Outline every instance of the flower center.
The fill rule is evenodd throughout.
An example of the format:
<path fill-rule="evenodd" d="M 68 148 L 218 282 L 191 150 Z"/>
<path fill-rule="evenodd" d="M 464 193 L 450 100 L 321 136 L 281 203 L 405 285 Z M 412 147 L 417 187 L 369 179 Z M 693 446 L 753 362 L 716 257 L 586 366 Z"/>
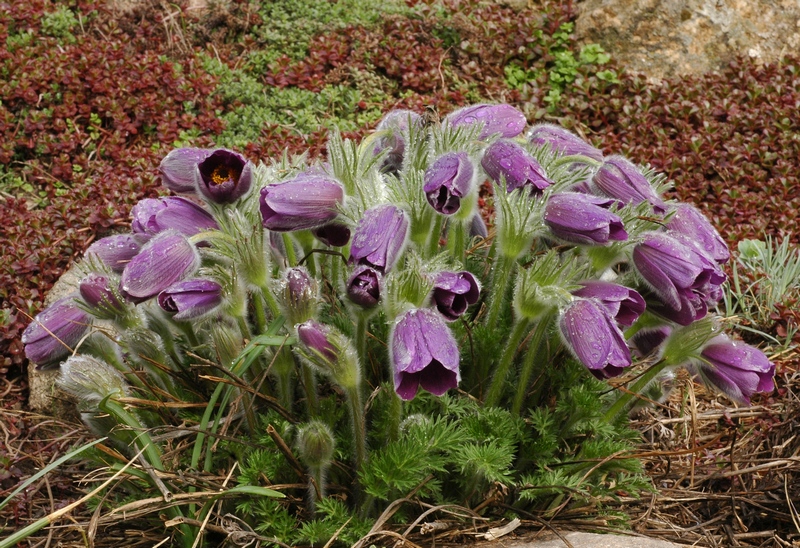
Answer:
<path fill-rule="evenodd" d="M 236 170 L 228 166 L 216 166 L 210 175 L 210 183 L 213 185 L 221 185 L 229 181 L 236 182 L 240 175 Z"/>

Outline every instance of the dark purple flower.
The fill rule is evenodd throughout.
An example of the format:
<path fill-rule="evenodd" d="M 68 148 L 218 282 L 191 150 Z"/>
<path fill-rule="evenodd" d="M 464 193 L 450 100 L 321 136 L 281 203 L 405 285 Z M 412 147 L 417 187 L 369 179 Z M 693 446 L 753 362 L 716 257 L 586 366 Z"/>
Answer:
<path fill-rule="evenodd" d="M 771 392 L 774 387 L 773 378 L 775 374 L 775 365 L 771 363 L 765 354 L 756 348 L 741 342 L 732 340 L 723 334 L 712 339 L 702 350 L 700 360 L 690 366 L 705 382 L 716 387 L 737 402 L 749 404 L 751 396 L 756 392 Z"/>
<path fill-rule="evenodd" d="M 340 247 L 346 245 L 350 240 L 351 232 L 349 227 L 343 224 L 333 222 L 335 223 L 329 223 L 311 230 L 312 234 L 321 242 L 326 245 L 333 247 Z"/>
<path fill-rule="evenodd" d="M 297 326 L 298 338 L 301 344 L 331 362 L 335 362 L 338 358 L 335 345 L 330 340 L 330 329 L 329 327 L 314 320 L 309 320 Z"/>
<path fill-rule="evenodd" d="M 141 200 L 133 207 L 131 214 L 133 218 L 132 225 L 133 234 L 141 234 L 152 235 L 165 230 L 174 229 L 188 237 L 204 231 L 220 229 L 218 225 L 211 214 L 201 206 L 183 197 L 169 196 L 155 199 L 149 198 Z"/>
<path fill-rule="evenodd" d="M 409 230 L 409 221 L 407 215 L 402 209 L 390 204 L 384 204 L 370 209 L 366 211 L 357 226 L 352 240 L 349 263 L 369 266 L 385 275 L 394 265 L 399 258 L 405 245 Z"/>
<path fill-rule="evenodd" d="M 91 244 L 85 253 L 85 258 L 95 257 L 114 272 L 121 273 L 130 260 L 139 253 L 142 247 L 149 239 L 149 235 L 135 234 L 118 234 L 103 238 Z"/>
<path fill-rule="evenodd" d="M 460 380 L 459 362 L 460 358 L 458 346 L 452 334 L 440 316 L 430 309 L 413 309 L 403 314 L 394 326 L 390 335 L 391 359 L 396 393 L 404 400 L 412 400 L 420 387 L 439 397 L 452 388 L 456 388 Z"/>
<path fill-rule="evenodd" d="M 629 328 L 645 310 L 646 306 L 644 299 L 638 292 L 625 286 L 599 280 L 581 282 L 582 287 L 572 292 L 575 296 L 595 299 L 601 303 L 618 324 Z"/>
<path fill-rule="evenodd" d="M 467 308 L 478 301 L 480 294 L 480 287 L 479 283 L 473 274 L 467 271 L 455 272 L 442 271 L 435 275 L 432 297 L 437 309 L 447 320 L 452 321 L 463 315 Z"/>
<path fill-rule="evenodd" d="M 695 207 L 689 204 L 679 204 L 673 208 L 674 213 L 670 218 L 667 224 L 667 231 L 684 243 L 691 245 L 718 263 L 722 264 L 727 262 L 731 256 L 726 243 L 704 215 Z"/>
<path fill-rule="evenodd" d="M 84 336 L 89 328 L 91 321 L 87 313 L 78 306 L 74 296 L 68 296 L 55 302 L 37 315 L 24 331 L 21 338 L 23 344 L 26 357 L 41 368 L 53 367 L 61 360 L 71 354 L 76 346 Z"/>
<path fill-rule="evenodd" d="M 604 306 L 594 299 L 576 298 L 564 311 L 558 324 L 567 346 L 577 359 L 587 367 L 593 375 L 600 379 L 613 377 L 621 374 L 624 368 L 631 365 L 630 351 L 617 324 Z"/>
<path fill-rule="evenodd" d="M 590 245 L 603 245 L 612 240 L 617 241 L 627 240 L 628 235 L 624 228 L 621 218 L 607 209 L 615 201 L 582 193 L 565 192 L 558 194 L 553 194 L 549 199 L 545 208 L 544 221 L 555 236 L 569 242 Z"/>
<path fill-rule="evenodd" d="M 214 281 L 206 279 L 192 279 L 174 283 L 158 294 L 157 302 L 163 310 L 173 315 L 173 319 L 181 321 L 192 319 L 205 315 L 221 304 L 222 300 L 222 288 L 220 284 Z"/>
<path fill-rule="evenodd" d="M 508 104 L 480 104 L 462 108 L 452 112 L 444 118 L 444 122 L 454 127 L 483 123 L 483 127 L 478 139 L 485 139 L 493 135 L 498 134 L 506 138 L 512 138 L 521 134 L 527 123 L 525 116 L 522 112 Z"/>
<path fill-rule="evenodd" d="M 379 153 L 386 150 L 387 154 L 384 160 L 382 169 L 392 173 L 398 173 L 402 167 L 405 149 L 405 140 L 402 132 L 410 127 L 409 122 L 413 125 L 417 125 L 421 123 L 421 115 L 409 110 L 398 109 L 389 112 L 385 115 L 376 128 L 376 131 L 381 131 L 387 134 L 379 138 L 374 150 L 375 154 Z"/>
<path fill-rule="evenodd" d="M 179 148 L 171 151 L 161 162 L 159 169 L 164 185 L 171 190 L 177 193 L 192 193 L 196 192 L 196 171 L 197 165 L 208 157 L 214 151 L 209 149 L 193 148 Z"/>
<path fill-rule="evenodd" d="M 491 179 L 500 185 L 504 179 L 508 193 L 524 186 L 530 187 L 531 192 L 540 192 L 553 183 L 546 177 L 544 170 L 535 158 L 520 145 L 513 141 L 502 139 L 490 145 L 485 151 L 481 163 L 484 170 Z"/>
<path fill-rule="evenodd" d="M 253 182 L 252 163 L 240 154 L 226 149 L 215 149 L 207 157 L 197 164 L 196 175 L 196 182 L 198 193 L 210 202 L 218 204 L 232 204 L 249 192 Z"/>
<path fill-rule="evenodd" d="M 464 152 L 449 152 L 440 157 L 424 172 L 424 191 L 428 201 L 437 212 L 447 215 L 451 215 L 457 212 L 460 208 L 461 199 L 469 193 L 472 187 L 474 169 L 468 155 Z"/>
<path fill-rule="evenodd" d="M 600 150 L 592 146 L 578 136 L 562 127 L 552 124 L 538 124 L 532 128 L 529 134 L 529 140 L 532 144 L 541 146 L 548 145 L 555 151 L 568 156 L 577 155 L 584 156 L 597 161 L 603 161 L 603 155 Z"/>
<path fill-rule="evenodd" d="M 682 325 L 687 325 L 705 316 L 709 305 L 717 302 L 721 296 L 721 285 L 725 280 L 725 275 L 715 263 L 693 248 L 664 233 L 650 232 L 643 235 L 642 242 L 635 247 L 632 254 L 635 267 L 664 306 L 653 306 L 654 311 Z"/>
<path fill-rule="evenodd" d="M 371 267 L 364 265 L 359 265 L 355 267 L 346 284 L 346 292 L 349 299 L 354 303 L 364 308 L 371 308 L 377 305 L 380 299 L 381 293 L 382 277 L 380 273 Z"/>
<path fill-rule="evenodd" d="M 260 205 L 263 226 L 269 230 L 282 232 L 315 228 L 330 223 L 338 214 L 337 208 L 344 200 L 344 191 L 340 183 L 327 175 L 305 173 L 284 182 L 268 185 L 261 190 Z"/>
<path fill-rule="evenodd" d="M 646 357 L 660 348 L 672 332 L 672 328 L 668 326 L 660 326 L 658 327 L 641 329 L 628 340 L 633 350 L 634 354 L 640 358 Z"/>
<path fill-rule="evenodd" d="M 658 196 L 653 188 L 638 168 L 628 160 L 620 156 L 612 156 L 605 159 L 602 165 L 593 177 L 593 186 L 603 194 L 620 200 L 626 203 L 638 204 L 646 201 L 651 204 L 655 212 L 663 214 L 666 210 L 666 206 L 662 199 Z"/>
<path fill-rule="evenodd" d="M 175 283 L 191 276 L 199 266 L 200 260 L 197 250 L 182 234 L 174 231 L 166 231 L 155 235 L 127 265 L 122 273 L 120 285 L 120 289 L 124 296 L 135 302 L 140 302 L 155 296 Z"/>
<path fill-rule="evenodd" d="M 124 310 L 125 306 L 116 287 L 119 284 L 112 284 L 108 276 L 98 273 L 90 273 L 81 280 L 79 284 L 79 292 L 84 301 L 90 308 L 95 309 L 104 316 L 109 312 Z"/>

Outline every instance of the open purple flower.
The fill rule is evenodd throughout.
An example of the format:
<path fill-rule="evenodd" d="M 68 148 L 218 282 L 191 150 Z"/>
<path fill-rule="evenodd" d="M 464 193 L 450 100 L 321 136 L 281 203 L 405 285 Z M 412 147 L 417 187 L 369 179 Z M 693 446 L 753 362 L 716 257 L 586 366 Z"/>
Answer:
<path fill-rule="evenodd" d="M 506 138 L 512 138 L 521 134 L 527 123 L 524 114 L 513 106 L 506 104 L 479 104 L 462 108 L 452 112 L 444 118 L 444 122 L 454 127 L 483 123 L 483 127 L 478 139 L 485 139 L 493 135 L 498 134 Z"/>
<path fill-rule="evenodd" d="M 260 205 L 263 226 L 269 230 L 283 232 L 315 228 L 330 223 L 338 214 L 337 208 L 344 198 L 344 191 L 340 183 L 327 175 L 315 173 L 303 173 L 292 179 L 279 183 L 268 185 L 261 190 Z"/>
<path fill-rule="evenodd" d="M 712 339 L 702 350 L 700 359 L 688 368 L 696 373 L 707 383 L 717 388 L 734 400 L 749 405 L 751 396 L 756 392 L 771 392 L 774 387 L 773 378 L 775 374 L 775 365 L 771 363 L 765 354 L 756 348 L 741 342 L 732 340 L 723 334 Z"/>
<path fill-rule="evenodd" d="M 158 294 L 157 302 L 162 309 L 172 315 L 173 319 L 181 321 L 197 318 L 210 312 L 222 303 L 222 288 L 220 284 L 212 280 L 204 279 L 192 279 L 174 283 Z"/>
<path fill-rule="evenodd" d="M 566 192 L 552 195 L 549 199 L 545 208 L 544 221 L 555 236 L 569 242 L 588 245 L 603 245 L 611 241 L 622 241 L 627 240 L 628 235 L 619 216 L 611 212 L 607 209 L 615 200 L 574 192 Z"/>
<path fill-rule="evenodd" d="M 620 375 L 624 368 L 631 365 L 631 356 L 622 334 L 614 319 L 602 304 L 594 299 L 576 298 L 564 311 L 559 322 L 560 330 L 568 348 L 580 362 L 584 364 L 595 377 L 602 379 Z"/>
<path fill-rule="evenodd" d="M 602 165 L 595 174 L 592 181 L 595 188 L 603 194 L 620 200 L 626 203 L 638 204 L 644 202 L 648 202 L 652 205 L 655 212 L 663 214 L 666 210 L 666 205 L 637 167 L 624 157 L 615 155 L 606 158 Z"/>
<path fill-rule="evenodd" d="M 571 156 L 576 155 L 584 156 L 597 161 L 603 161 L 603 156 L 602 151 L 592 146 L 575 134 L 559 126 L 552 124 L 538 124 L 532 128 L 528 136 L 530 142 L 535 145 L 549 145 L 553 150 L 565 155 Z"/>
<path fill-rule="evenodd" d="M 191 276 L 199 266 L 200 260 L 197 250 L 183 235 L 175 231 L 166 231 L 155 235 L 127 265 L 122 273 L 120 285 L 120 289 L 124 296 L 135 302 L 140 302 L 155 296 L 175 283 Z"/>
<path fill-rule="evenodd" d="M 636 291 L 628 287 L 613 283 L 599 280 L 581 282 L 582 287 L 572 292 L 575 296 L 595 299 L 602 304 L 618 324 L 629 328 L 645 310 L 646 304 L 641 295 Z"/>
<path fill-rule="evenodd" d="M 160 198 L 148 198 L 141 200 L 133 207 L 131 214 L 133 218 L 132 225 L 133 234 L 143 234 L 152 235 L 165 230 L 174 229 L 188 237 L 204 231 L 220 229 L 218 225 L 211 214 L 201 206 L 183 197 L 168 196 Z"/>
<path fill-rule="evenodd" d="M 390 335 L 390 353 L 396 393 L 404 400 L 412 400 L 420 387 L 439 397 L 452 388 L 456 388 L 460 380 L 459 362 L 460 358 L 457 344 L 452 334 L 440 316 L 430 309 L 413 309 L 403 314 L 394 326 Z"/>
<path fill-rule="evenodd" d="M 376 128 L 376 131 L 383 131 L 387 134 L 379 138 L 374 150 L 375 154 L 379 153 L 386 150 L 387 154 L 384 160 L 382 168 L 387 172 L 396 173 L 400 171 L 403 162 L 405 150 L 405 141 L 402 132 L 409 128 L 409 122 L 413 125 L 421 124 L 421 116 L 413 111 L 401 109 L 397 109 L 389 112 L 385 115 Z"/>
<path fill-rule="evenodd" d="M 197 192 L 211 203 L 222 204 L 232 204 L 250 191 L 253 180 L 252 163 L 240 154 L 226 149 L 215 149 L 207 157 L 197 164 L 196 177 Z"/>
<path fill-rule="evenodd" d="M 328 246 L 335 247 L 345 246 L 350 240 L 351 232 L 349 227 L 341 223 L 329 223 L 311 230 L 312 233 L 319 241 Z"/>
<path fill-rule="evenodd" d="M 452 215 L 460 209 L 461 199 L 469 193 L 472 187 L 474 169 L 468 155 L 464 152 L 449 152 L 440 157 L 424 172 L 424 191 L 428 201 L 437 212 L 447 215 Z"/>
<path fill-rule="evenodd" d="M 196 192 L 196 171 L 197 165 L 208 157 L 214 151 L 209 149 L 193 148 L 187 148 L 173 149 L 162 161 L 159 167 L 159 171 L 165 186 L 174 192 L 179 193 L 192 193 Z"/>
<path fill-rule="evenodd" d="M 143 234 L 117 234 L 100 239 L 89 246 L 85 253 L 86 258 L 96 257 L 106 266 L 116 273 L 121 273 L 130 260 L 139 253 L 143 245 L 149 240 L 150 236 Z"/>
<path fill-rule="evenodd" d="M 89 328 L 91 321 L 87 313 L 78 306 L 74 296 L 68 296 L 57 301 L 38 314 L 23 332 L 21 339 L 23 344 L 26 357 L 40 368 L 50 368 L 69 355 L 84 336 Z"/>
<path fill-rule="evenodd" d="M 714 261 L 721 264 L 726 263 L 730 257 L 730 253 L 726 243 L 704 215 L 695 207 L 689 204 L 679 204 L 671 211 L 675 211 L 667 223 L 667 231 L 684 243 L 691 245 Z"/>
<path fill-rule="evenodd" d="M 409 229 L 409 221 L 407 215 L 402 209 L 390 204 L 384 204 L 372 208 L 366 211 L 356 227 L 351 246 L 349 263 L 370 266 L 382 274 L 386 274 L 394 265 L 399 258 L 407 241 Z"/>
<path fill-rule="evenodd" d="M 381 293 L 382 276 L 378 271 L 367 265 L 357 265 L 351 274 L 346 284 L 346 294 L 351 301 L 359 306 L 369 309 L 377 305 L 380 299 Z"/>
<path fill-rule="evenodd" d="M 485 150 L 481 163 L 484 170 L 491 179 L 499 184 L 505 179 L 506 189 L 509 193 L 524 186 L 529 188 L 532 192 L 540 192 L 553 183 L 546 177 L 544 170 L 537 160 L 520 145 L 513 141 L 504 138 L 493 143 Z"/>
<path fill-rule="evenodd" d="M 436 274 L 432 296 L 437 309 L 447 320 L 454 321 L 464 313 L 469 306 L 476 303 L 480 296 L 480 287 L 479 283 L 473 274 L 467 271 L 455 272 L 444 271 Z"/>

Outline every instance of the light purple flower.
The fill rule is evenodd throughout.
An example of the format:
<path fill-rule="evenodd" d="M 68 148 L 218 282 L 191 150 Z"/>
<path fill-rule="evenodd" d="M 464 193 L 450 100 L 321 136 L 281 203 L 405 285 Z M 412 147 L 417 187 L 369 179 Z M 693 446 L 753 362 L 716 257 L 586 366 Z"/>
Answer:
<path fill-rule="evenodd" d="M 341 223 L 329 223 L 311 230 L 312 233 L 319 241 L 328 246 L 335 247 L 340 247 L 346 245 L 350 240 L 351 232 L 349 227 Z"/>
<path fill-rule="evenodd" d="M 116 273 L 121 273 L 130 260 L 140 252 L 141 248 L 150 238 L 148 235 L 140 234 L 117 234 L 100 239 L 89 246 L 85 253 L 86 258 L 96 257 L 106 266 Z"/>
<path fill-rule="evenodd" d="M 64 358 L 69 356 L 86 333 L 89 328 L 91 321 L 87 313 L 78 306 L 75 297 L 71 295 L 55 302 L 36 316 L 23 332 L 21 339 L 23 344 L 26 357 L 40 368 L 51 368 Z"/>
<path fill-rule="evenodd" d="M 337 208 L 344 200 L 344 191 L 340 183 L 329 176 L 315 173 L 304 173 L 284 182 L 268 185 L 261 190 L 260 205 L 263 226 L 269 230 L 281 232 L 315 228 L 330 223 L 338 214 Z"/>
<path fill-rule="evenodd" d="M 197 250 L 184 236 L 175 231 L 166 231 L 155 235 L 127 265 L 122 273 L 120 285 L 120 289 L 124 296 L 134 302 L 140 302 L 155 296 L 175 283 L 191 276 L 199 268 L 200 259 Z"/>
<path fill-rule="evenodd" d="M 741 342 L 732 340 L 724 335 L 719 335 L 711 340 L 702 350 L 700 359 L 688 368 L 698 374 L 706 383 L 716 387 L 737 402 L 749 404 L 751 396 L 757 392 L 771 392 L 774 387 L 773 378 L 775 374 L 775 365 L 771 363 L 765 354 L 756 348 Z"/>
<path fill-rule="evenodd" d="M 611 241 L 627 241 L 628 235 L 624 228 L 621 218 L 607 209 L 615 201 L 582 193 L 566 192 L 551 195 L 545 208 L 544 221 L 554 235 L 566 241 L 579 244 L 592 245 L 603 245 Z"/>
<path fill-rule="evenodd" d="M 179 148 L 171 151 L 161 162 L 159 169 L 164 185 L 171 190 L 177 193 L 192 193 L 196 192 L 196 169 L 197 165 L 208 157 L 214 151 L 209 149 L 193 148 Z"/>
<path fill-rule="evenodd" d="M 467 271 L 455 272 L 444 271 L 436 274 L 434 281 L 434 286 L 432 294 L 433 301 L 437 309 L 446 320 L 453 321 L 462 315 L 470 305 L 475 304 L 480 296 L 480 284 L 473 274 Z"/>
<path fill-rule="evenodd" d="M 165 230 L 174 229 L 188 237 L 204 231 L 220 229 L 218 225 L 211 214 L 201 206 L 183 197 L 169 196 L 160 198 L 148 198 L 141 200 L 133 207 L 131 214 L 133 218 L 132 225 L 133 234 L 141 234 L 152 235 Z"/>
<path fill-rule="evenodd" d="M 595 377 L 602 379 L 620 375 L 624 368 L 631 365 L 630 351 L 616 322 L 603 305 L 594 299 L 576 298 L 564 311 L 559 322 L 560 330 L 568 348 L 580 362 L 584 364 Z"/>
<path fill-rule="evenodd" d="M 354 303 L 364 308 L 371 308 L 377 305 L 380 299 L 381 294 L 382 276 L 378 271 L 367 265 L 357 265 L 351 274 L 346 284 L 346 293 L 349 299 Z"/>
<path fill-rule="evenodd" d="M 592 182 L 594 186 L 600 193 L 620 200 L 626 203 L 638 204 L 644 202 L 649 202 L 656 213 L 665 213 L 666 205 L 641 172 L 633 163 L 621 156 L 615 156 L 607 157 L 594 176 Z"/>
<path fill-rule="evenodd" d="M 331 331 L 329 327 L 314 320 L 309 320 L 297 326 L 298 340 L 307 348 L 320 355 L 328 361 L 333 362 L 337 361 L 338 357 L 336 347 L 330 340 L 330 335 Z"/>
<path fill-rule="evenodd" d="M 504 179 L 508 193 L 524 186 L 529 187 L 531 192 L 540 192 L 553 183 L 546 177 L 544 170 L 537 160 L 520 145 L 510 140 L 501 139 L 490 145 L 485 151 L 481 163 L 484 170 L 491 179 L 500 185 Z"/>
<path fill-rule="evenodd" d="M 628 287 L 613 283 L 599 280 L 588 280 L 580 283 L 582 287 L 572 292 L 575 296 L 595 299 L 602 304 L 619 325 L 630 327 L 645 310 L 646 306 L 644 299 L 638 292 Z"/>
<path fill-rule="evenodd" d="M 407 241 L 409 229 L 409 221 L 407 215 L 402 209 L 390 204 L 384 204 L 367 210 L 357 226 L 352 240 L 349 263 L 370 266 L 382 274 L 386 274 L 394 265 L 399 258 Z"/>
<path fill-rule="evenodd" d="M 451 215 L 457 212 L 460 208 L 461 199 L 467 195 L 472 188 L 474 169 L 468 155 L 464 152 L 450 152 L 441 156 L 425 171 L 423 189 L 430 204 L 437 212 L 447 215 Z"/>
<path fill-rule="evenodd" d="M 253 180 L 252 163 L 239 153 L 225 149 L 215 149 L 207 157 L 197 164 L 196 173 L 196 183 L 199 194 L 212 203 L 219 204 L 232 204 L 250 191 Z"/>
<path fill-rule="evenodd" d="M 602 151 L 594 147 L 575 134 L 562 127 L 552 124 L 538 124 L 532 128 L 528 136 L 530 142 L 535 145 L 549 145 L 553 150 L 565 155 L 578 155 L 587 157 L 597 161 L 603 161 L 603 156 Z"/>
<path fill-rule="evenodd" d="M 462 108 L 452 112 L 444 118 L 444 122 L 454 127 L 483 123 L 483 127 L 478 139 L 485 139 L 493 135 L 498 134 L 506 138 L 512 138 L 521 134 L 527 123 L 523 113 L 509 104 L 479 104 Z"/>
<path fill-rule="evenodd" d="M 452 388 L 456 388 L 460 380 L 459 362 L 460 358 L 457 344 L 452 334 L 440 316 L 430 309 L 413 309 L 403 314 L 394 326 L 390 335 L 390 353 L 396 393 L 404 400 L 412 400 L 420 387 L 439 397 Z"/>
<path fill-rule="evenodd" d="M 385 150 L 387 154 L 382 165 L 382 169 L 392 173 L 398 173 L 402 167 L 405 150 L 405 141 L 402 132 L 409 128 L 409 122 L 413 125 L 417 125 L 421 123 L 421 116 L 413 111 L 401 109 L 397 109 L 389 112 L 385 115 L 376 128 L 376 131 L 385 131 L 387 135 L 380 137 L 374 149 L 375 155 Z"/>
<path fill-rule="evenodd" d="M 96 310 L 100 315 L 105 316 L 109 313 L 116 311 L 122 311 L 126 308 L 116 287 L 117 283 L 112 284 L 109 276 L 94 272 L 84 277 L 79 284 L 79 293 L 86 304 L 91 308 Z"/>
<path fill-rule="evenodd" d="M 684 243 L 691 245 L 718 263 L 722 264 L 727 262 L 731 256 L 726 243 L 704 215 L 695 207 L 689 204 L 679 204 L 673 208 L 674 213 L 667 223 L 667 231 Z"/>
<path fill-rule="evenodd" d="M 220 284 L 212 280 L 204 279 L 192 279 L 174 283 L 158 294 L 157 302 L 162 309 L 172 315 L 173 319 L 181 321 L 200 317 L 210 312 L 222 303 L 222 288 Z"/>

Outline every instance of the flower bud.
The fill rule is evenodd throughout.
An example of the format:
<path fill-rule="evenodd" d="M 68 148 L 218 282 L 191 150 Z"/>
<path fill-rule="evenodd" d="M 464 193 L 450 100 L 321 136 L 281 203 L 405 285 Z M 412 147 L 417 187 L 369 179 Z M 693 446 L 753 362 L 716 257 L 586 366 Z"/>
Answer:
<path fill-rule="evenodd" d="M 559 323 L 560 330 L 567 347 L 581 363 L 585 365 L 594 376 L 601 379 L 620 375 L 624 368 L 631 365 L 631 356 L 622 334 L 615 321 L 601 304 L 593 299 L 576 298 L 562 313 Z"/>
<path fill-rule="evenodd" d="M 359 222 L 354 234 L 351 246 L 349 263 L 369 266 L 382 274 L 386 274 L 394 265 L 400 257 L 408 239 L 409 225 L 408 217 L 402 209 L 390 204 L 384 204 L 367 210 Z"/>
<path fill-rule="evenodd" d="M 188 237 L 207 230 L 218 230 L 219 226 L 210 213 L 206 209 L 183 197 L 169 196 L 155 199 L 149 198 L 141 200 L 133 207 L 131 214 L 133 218 L 132 225 L 133 234 L 145 234 L 151 236 L 163 231 L 173 229 Z"/>
<path fill-rule="evenodd" d="M 91 324 L 88 314 L 78 306 L 74 296 L 68 296 L 55 302 L 37 315 L 24 331 L 21 338 L 24 348 L 26 357 L 40 368 L 50 368 L 57 365 L 59 361 L 72 353 L 75 347 L 85 335 Z"/>
<path fill-rule="evenodd" d="M 586 194 L 571 192 L 565 192 L 551 195 L 546 205 L 544 217 L 545 223 L 556 237 L 571 243 L 587 245 L 603 245 L 611 241 L 627 241 L 628 235 L 624 228 L 621 218 L 607 209 L 615 201 Z"/>
<path fill-rule="evenodd" d="M 611 156 L 606 159 L 594 176 L 592 182 L 595 188 L 603 194 L 620 200 L 625 203 L 638 204 L 644 202 L 649 202 L 656 213 L 665 213 L 666 205 L 636 166 L 628 160 L 621 156 Z"/>
<path fill-rule="evenodd" d="M 454 127 L 465 126 L 482 123 L 483 127 L 478 138 L 482 140 L 497 134 L 506 138 L 512 138 L 521 134 L 527 123 L 525 116 L 521 111 L 508 104 L 479 104 L 465 107 L 452 112 L 445 117 L 444 122 Z"/>
<path fill-rule="evenodd" d="M 315 316 L 318 303 L 319 285 L 316 279 L 310 276 L 306 268 L 301 266 L 287 269 L 278 283 L 276 294 L 288 325 L 293 326 L 311 319 Z"/>
<path fill-rule="evenodd" d="M 78 399 L 84 409 L 95 407 L 103 400 L 108 397 L 116 399 L 128 396 L 130 392 L 129 385 L 122 375 L 114 368 L 105 362 L 86 355 L 75 355 L 68 358 L 61 366 L 59 376 L 56 382 L 58 387 Z"/>
<path fill-rule="evenodd" d="M 732 340 L 723 334 L 713 338 L 703 349 L 699 358 L 690 365 L 689 369 L 699 375 L 706 384 L 716 387 L 737 402 L 749 405 L 751 396 L 757 392 L 772 392 L 774 385 L 775 365 L 771 363 L 765 354 L 756 348 L 741 342 Z"/>
<path fill-rule="evenodd" d="M 547 145 L 553 150 L 558 152 L 564 155 L 571 156 L 577 155 L 586 157 L 596 161 L 603 161 L 603 155 L 601 151 L 586 142 L 578 136 L 562 127 L 552 124 L 544 124 L 535 125 L 528 135 L 529 142 L 535 145 L 540 146 Z"/>
<path fill-rule="evenodd" d="M 206 279 L 194 279 L 176 282 L 158 294 L 157 301 L 162 310 L 171 314 L 174 320 L 181 321 L 198 318 L 209 313 L 218 307 L 222 302 L 222 286 L 215 281 Z"/>
<path fill-rule="evenodd" d="M 119 283 L 111 283 L 109 276 L 94 272 L 92 272 L 82 279 L 79 285 L 79 291 L 83 300 L 90 309 L 92 314 L 99 318 L 106 319 L 114 319 L 122 315 L 127 312 L 127 306 L 117 288 Z"/>
<path fill-rule="evenodd" d="M 340 183 L 328 176 L 314 172 L 301 174 L 294 178 L 283 182 L 268 185 L 261 189 L 260 206 L 263 226 L 269 230 L 282 232 L 315 228 L 330 223 L 338 216 L 338 208 L 344 198 L 344 191 Z"/>
<path fill-rule="evenodd" d="M 317 420 L 313 420 L 299 428 L 297 436 L 297 447 L 299 456 L 302 463 L 313 470 L 323 470 L 328 468 L 332 462 L 335 446 L 335 440 L 331 430 L 324 422 Z"/>
<path fill-rule="evenodd" d="M 130 260 L 139 253 L 143 245 L 150 239 L 150 235 L 140 234 L 117 234 L 100 239 L 89 246 L 85 253 L 85 257 L 88 259 L 95 257 L 114 272 L 121 273 Z"/>
<path fill-rule="evenodd" d="M 252 163 L 240 154 L 226 149 L 215 149 L 207 157 L 197 164 L 195 175 L 198 193 L 209 202 L 217 204 L 232 204 L 249 192 L 253 181 L 253 172 Z"/>
<path fill-rule="evenodd" d="M 180 233 L 173 231 L 166 231 L 155 235 L 127 265 L 122 273 L 120 285 L 120 289 L 125 297 L 135 302 L 141 302 L 155 296 L 173 284 L 190 276 L 199 268 L 200 259 L 195 247 Z"/>
<path fill-rule="evenodd" d="M 380 137 L 374 149 L 375 155 L 386 150 L 387 154 L 382 165 L 382 170 L 391 173 L 397 173 L 401 170 L 405 151 L 405 142 L 403 132 L 413 125 L 420 125 L 422 116 L 410 110 L 396 109 L 387 113 L 376 127 L 376 131 L 384 132 L 387 134 Z"/>
<path fill-rule="evenodd" d="M 361 370 L 355 350 L 351 341 L 344 335 L 333 327 L 320 323 L 314 320 L 309 320 L 296 326 L 299 342 L 297 349 L 298 353 L 309 363 L 328 376 L 341 387 L 347 390 L 357 388 L 361 381 Z"/>
<path fill-rule="evenodd" d="M 195 148 L 179 148 L 171 151 L 162 161 L 159 167 L 159 171 L 165 186 L 174 192 L 179 193 L 192 193 L 196 192 L 196 181 L 195 181 L 197 165 L 208 157 L 214 150 Z"/>
<path fill-rule="evenodd" d="M 667 231 L 683 243 L 690 245 L 714 261 L 720 264 L 726 263 L 730 257 L 730 253 L 726 243 L 704 215 L 695 207 L 689 204 L 679 204 L 673 208 L 673 214 L 667 223 Z"/>
<path fill-rule="evenodd" d="M 528 188 L 533 193 L 538 193 L 552 184 L 539 162 L 521 146 L 512 140 L 502 139 L 493 143 L 485 150 L 481 165 L 488 176 L 499 185 L 505 180 L 505 187 L 508 192 L 524 187 Z"/>

